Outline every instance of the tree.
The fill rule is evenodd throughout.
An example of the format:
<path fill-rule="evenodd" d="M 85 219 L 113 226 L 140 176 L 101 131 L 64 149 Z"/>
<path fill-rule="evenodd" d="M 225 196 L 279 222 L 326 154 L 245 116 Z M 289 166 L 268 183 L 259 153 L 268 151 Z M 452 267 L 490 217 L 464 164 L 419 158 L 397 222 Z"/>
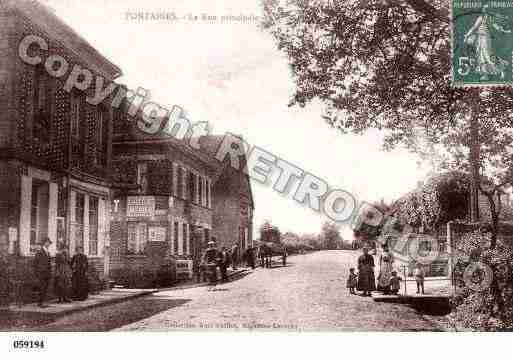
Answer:
<path fill-rule="evenodd" d="M 338 249 L 342 244 L 342 238 L 340 235 L 340 231 L 338 226 L 333 222 L 324 222 L 321 229 L 322 247 L 325 249 Z"/>
<path fill-rule="evenodd" d="M 289 105 L 303 106 L 315 99 L 323 102 L 327 107 L 323 119 L 344 133 L 351 132 L 359 134 L 371 129 L 384 130 L 384 148 L 389 149 L 401 144 L 416 152 L 422 152 L 424 146 L 419 146 L 419 137 L 425 139 L 429 149 L 439 149 L 444 163 L 452 163 L 459 169 L 466 168 L 471 175 L 471 221 L 478 222 L 478 190 L 482 191 L 489 199 L 491 212 L 497 211 L 492 197 L 505 186 L 512 183 L 511 165 L 513 149 L 513 90 L 505 87 L 483 92 L 478 89 L 458 88 L 452 87 L 450 81 L 451 74 L 449 1 L 439 0 L 360 0 L 334 1 L 292 0 L 263 0 L 264 18 L 262 25 L 276 40 L 278 48 L 285 53 L 289 61 L 296 87 Z M 492 250 L 497 246 L 497 222 L 495 217 L 490 246 Z M 484 188 L 481 184 L 481 172 L 494 175 L 491 183 Z M 494 278 L 493 299 L 499 304 L 501 293 Z M 499 276 L 497 268 L 493 268 L 495 279 Z"/>
<path fill-rule="evenodd" d="M 326 1 L 295 0 L 264 0 L 264 19 L 261 25 L 276 38 L 278 48 L 286 54 L 295 80 L 296 88 L 289 105 L 303 106 L 317 98 L 327 106 L 322 118 L 342 132 L 362 133 L 372 128 L 385 131 L 384 148 L 391 149 L 401 143 L 411 150 L 424 155 L 431 155 L 419 141 L 419 137 L 426 140 L 428 150 L 439 149 L 444 163 L 458 164 L 458 169 L 466 168 L 471 174 L 472 220 L 478 221 L 477 191 L 480 185 L 480 172 L 485 170 L 499 172 L 495 186 L 511 182 L 511 156 L 513 137 L 510 129 L 513 124 L 513 91 L 509 88 L 496 88 L 491 92 L 484 92 L 477 89 L 455 88 L 451 86 L 450 28 L 448 0 L 370 0 Z"/>

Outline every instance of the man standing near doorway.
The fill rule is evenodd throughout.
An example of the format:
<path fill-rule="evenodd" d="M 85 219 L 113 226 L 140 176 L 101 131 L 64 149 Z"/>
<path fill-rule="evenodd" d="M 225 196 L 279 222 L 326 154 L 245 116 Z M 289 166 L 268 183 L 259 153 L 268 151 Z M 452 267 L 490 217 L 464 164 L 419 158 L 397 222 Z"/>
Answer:
<path fill-rule="evenodd" d="M 48 307 L 44 303 L 47 293 L 51 276 L 51 259 L 49 251 L 49 248 L 52 243 L 49 238 L 46 238 L 42 241 L 40 249 L 36 252 L 34 260 L 34 269 L 35 275 L 38 281 L 39 297 L 38 303 L 39 307 Z"/>
<path fill-rule="evenodd" d="M 236 242 L 232 247 L 231 250 L 232 268 L 233 270 L 237 270 L 238 261 L 239 257 L 239 248 Z"/>
<path fill-rule="evenodd" d="M 220 270 L 221 274 L 221 281 L 224 282 L 228 282 L 227 269 L 229 262 L 229 255 L 228 251 L 226 247 L 222 247 L 220 254 L 219 265 Z"/>

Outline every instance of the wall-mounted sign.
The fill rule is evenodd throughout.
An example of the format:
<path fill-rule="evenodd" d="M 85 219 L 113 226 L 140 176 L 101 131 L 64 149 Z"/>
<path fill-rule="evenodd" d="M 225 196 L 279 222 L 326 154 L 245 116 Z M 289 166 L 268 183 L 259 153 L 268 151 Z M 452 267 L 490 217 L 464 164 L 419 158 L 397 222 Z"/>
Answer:
<path fill-rule="evenodd" d="M 128 196 L 127 199 L 127 217 L 151 217 L 155 215 L 155 198 L 152 196 Z"/>
<path fill-rule="evenodd" d="M 15 254 L 16 250 L 16 246 L 18 238 L 18 229 L 15 227 L 9 227 L 8 232 L 8 236 L 9 244 L 8 242 L 9 247 L 8 248 L 9 254 Z"/>
<path fill-rule="evenodd" d="M 149 227 L 148 230 L 148 240 L 151 242 L 165 242 L 166 240 L 166 228 L 164 227 Z"/>
<path fill-rule="evenodd" d="M 176 273 L 179 278 L 181 277 L 185 277 L 191 279 L 193 276 L 193 261 L 191 260 L 176 260 Z"/>

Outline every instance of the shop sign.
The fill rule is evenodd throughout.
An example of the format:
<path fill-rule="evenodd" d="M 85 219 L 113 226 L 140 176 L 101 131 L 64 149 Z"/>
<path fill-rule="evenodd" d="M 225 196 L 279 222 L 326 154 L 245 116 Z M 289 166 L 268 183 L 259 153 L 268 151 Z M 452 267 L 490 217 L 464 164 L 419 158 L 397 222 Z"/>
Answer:
<path fill-rule="evenodd" d="M 127 199 L 127 217 L 151 217 L 155 215 L 155 198 L 152 196 L 128 196 Z"/>

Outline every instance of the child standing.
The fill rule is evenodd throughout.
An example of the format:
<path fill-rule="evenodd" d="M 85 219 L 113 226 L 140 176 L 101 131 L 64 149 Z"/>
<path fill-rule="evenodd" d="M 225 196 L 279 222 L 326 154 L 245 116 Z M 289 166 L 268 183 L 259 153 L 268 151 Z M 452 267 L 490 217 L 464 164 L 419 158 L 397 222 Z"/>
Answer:
<path fill-rule="evenodd" d="M 398 276 L 397 277 L 397 273 L 395 270 L 391 272 L 390 285 L 390 292 L 395 295 L 396 295 L 399 293 L 400 287 L 400 281 L 402 281 L 402 278 Z"/>
<path fill-rule="evenodd" d="M 414 273 L 415 278 L 417 286 L 417 294 L 424 294 L 424 277 L 425 277 L 423 268 L 422 267 L 421 263 L 417 263 L 416 266 Z"/>
<path fill-rule="evenodd" d="M 355 289 L 355 288 L 357 285 L 357 275 L 354 268 L 350 268 L 350 273 L 348 278 L 346 287 L 350 289 L 349 290 L 350 294 L 356 294 Z"/>

